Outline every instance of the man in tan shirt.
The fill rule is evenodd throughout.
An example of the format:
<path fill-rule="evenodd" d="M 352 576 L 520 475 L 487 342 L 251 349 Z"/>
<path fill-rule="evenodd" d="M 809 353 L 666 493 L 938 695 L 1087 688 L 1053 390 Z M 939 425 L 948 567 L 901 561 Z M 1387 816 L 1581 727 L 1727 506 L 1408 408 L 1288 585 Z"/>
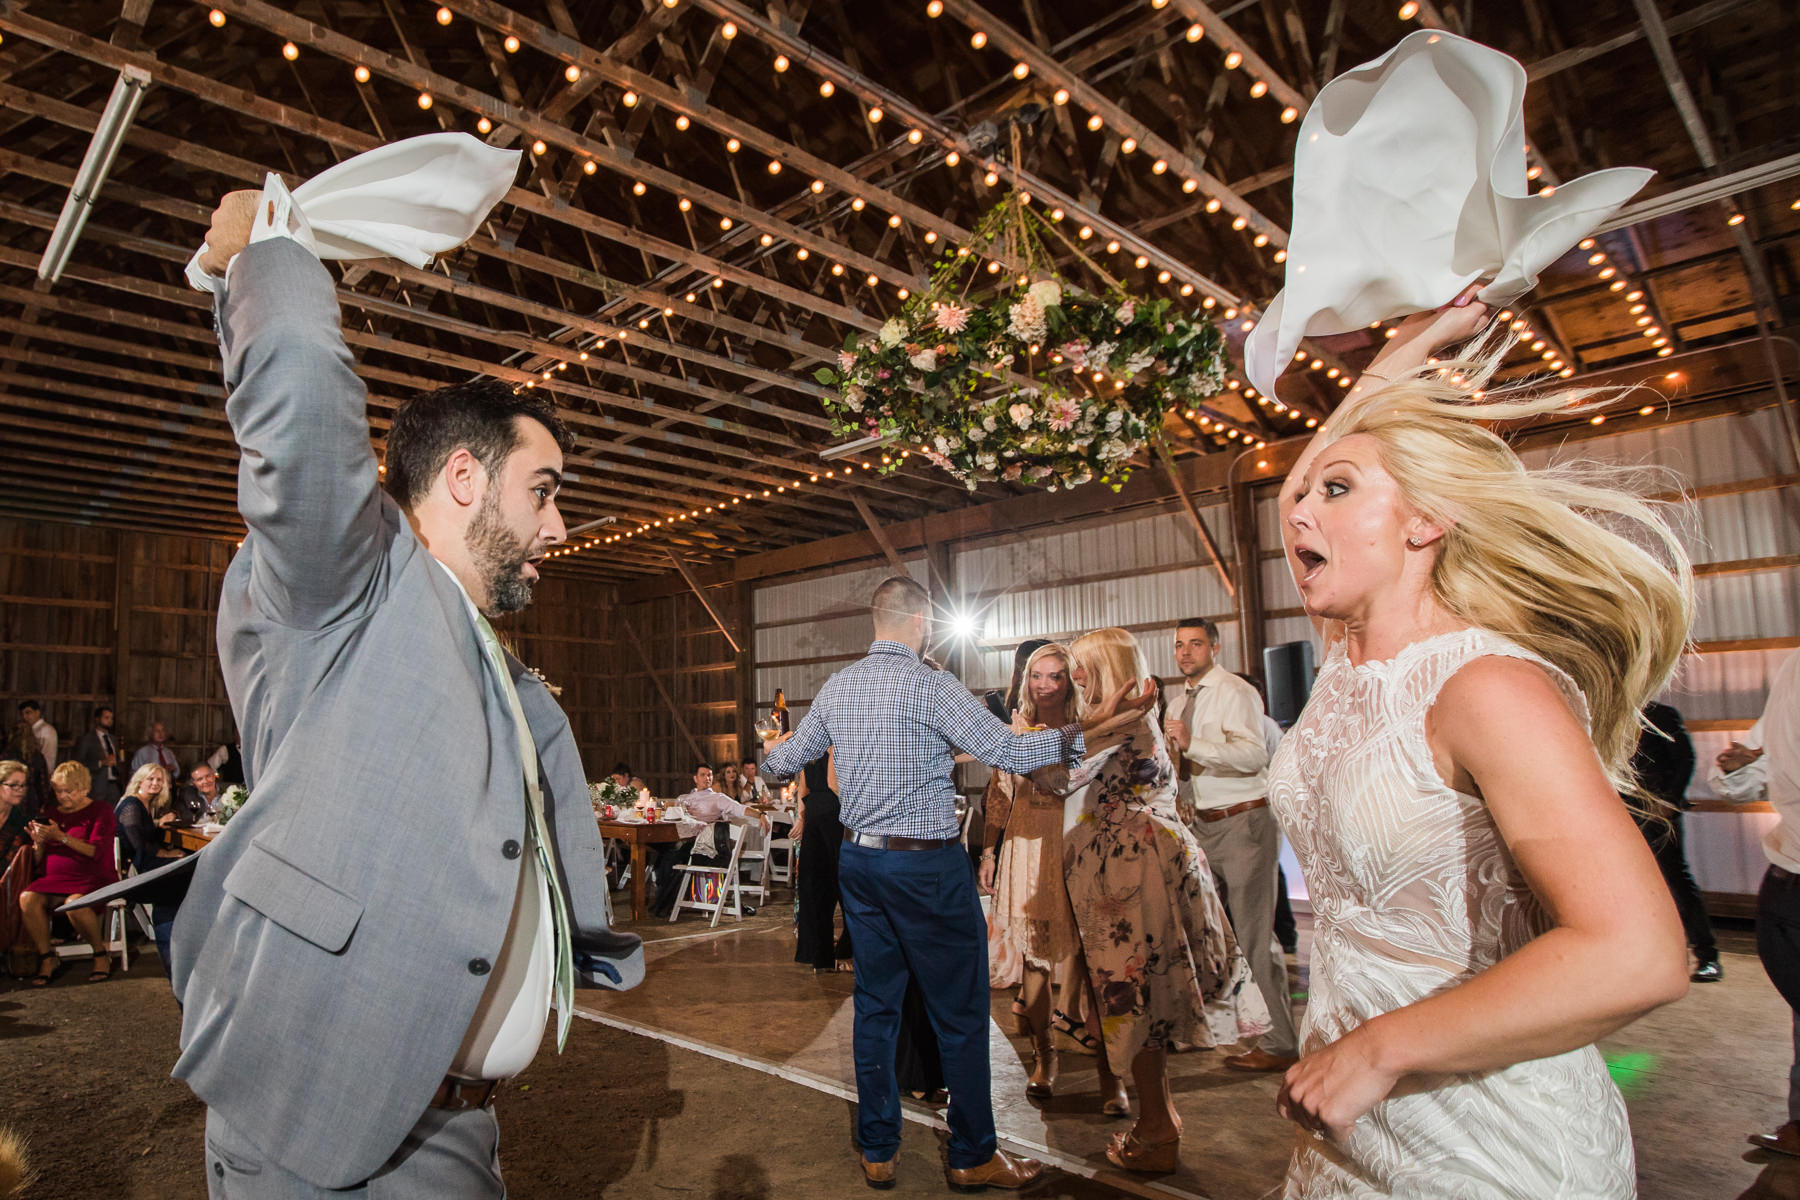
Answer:
<path fill-rule="evenodd" d="M 1218 881 L 1239 943 L 1274 1020 L 1270 1032 L 1246 1053 L 1226 1058 L 1226 1066 L 1247 1071 L 1285 1071 L 1298 1057 L 1285 962 L 1273 947 L 1279 830 L 1267 800 L 1268 750 L 1263 728 L 1263 704 L 1254 686 L 1216 664 L 1219 637 L 1216 625 L 1206 618 L 1182 619 L 1175 633 L 1175 656 L 1185 687 L 1169 694 L 1165 728 L 1171 755 L 1177 764 L 1184 807 L 1195 815 L 1190 825 Z"/>

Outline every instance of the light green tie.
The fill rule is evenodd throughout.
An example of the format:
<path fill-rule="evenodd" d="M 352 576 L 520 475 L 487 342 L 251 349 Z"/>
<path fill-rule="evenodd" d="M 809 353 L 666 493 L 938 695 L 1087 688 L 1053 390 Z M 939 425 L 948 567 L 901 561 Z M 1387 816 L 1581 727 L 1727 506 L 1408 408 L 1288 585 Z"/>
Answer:
<path fill-rule="evenodd" d="M 554 998 L 557 1011 L 557 1046 L 560 1053 L 564 1045 L 572 1019 L 574 979 L 570 924 L 565 898 L 548 849 L 541 791 L 538 782 L 538 760 L 531 732 L 497 637 L 486 619 L 477 613 L 477 625 L 491 663 L 497 671 L 513 717 L 524 774 L 528 836 L 533 845 L 551 897 L 555 947 Z"/>

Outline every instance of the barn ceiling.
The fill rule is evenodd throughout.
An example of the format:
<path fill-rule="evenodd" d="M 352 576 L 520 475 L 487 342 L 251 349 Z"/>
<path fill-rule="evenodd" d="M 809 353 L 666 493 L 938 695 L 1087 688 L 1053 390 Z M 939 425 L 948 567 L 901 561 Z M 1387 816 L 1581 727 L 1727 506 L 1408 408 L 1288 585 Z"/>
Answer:
<path fill-rule="evenodd" d="M 787 0 L 644 0 L 640 3 L 330 0 L 275 5 L 254 0 L 0 0 L 0 438 L 8 449 L 0 512 L 237 537 L 234 442 L 225 421 L 208 305 L 181 277 L 219 196 L 277 171 L 295 182 L 383 141 L 459 129 L 526 152 L 519 180 L 476 239 L 424 271 L 391 261 L 333 266 L 378 448 L 394 405 L 411 392 L 484 375 L 553 393 L 580 437 L 562 507 L 572 527 L 613 518 L 576 539 L 568 570 L 614 580 L 702 564 L 1017 493 L 1005 484 L 970 492 L 915 458 L 883 475 L 880 450 L 822 460 L 833 438 L 812 375 L 851 334 L 876 329 L 1014 179 L 1133 289 L 1209 306 L 1234 343 L 1281 285 L 1294 131 L 1320 84 L 1424 24 L 1461 31 L 1519 57 L 1532 74 L 1526 114 L 1536 187 L 1616 164 L 1656 168 L 1645 202 L 1744 172 L 1734 191 L 1608 232 L 1552 267 L 1520 316 L 1532 333 L 1518 361 L 1586 375 L 1670 359 L 1692 364 L 1691 399 L 1742 386 L 1745 340 L 1793 323 L 1800 181 L 1779 166 L 1800 151 L 1795 5 L 1765 0 L 1425 3 L 1361 0 L 991 0 Z M 1375 329 L 1310 345 L 1275 397 L 1247 397 L 1239 380 L 1202 413 L 1174 415 L 1166 432 L 1181 455 L 1224 452 L 1299 432 L 1328 412 L 1383 334 Z M 131 65 L 153 82 L 62 280 L 40 286 L 36 267 L 113 83 Z M 1714 350 L 1738 364 L 1709 387 L 1703 365 Z"/>

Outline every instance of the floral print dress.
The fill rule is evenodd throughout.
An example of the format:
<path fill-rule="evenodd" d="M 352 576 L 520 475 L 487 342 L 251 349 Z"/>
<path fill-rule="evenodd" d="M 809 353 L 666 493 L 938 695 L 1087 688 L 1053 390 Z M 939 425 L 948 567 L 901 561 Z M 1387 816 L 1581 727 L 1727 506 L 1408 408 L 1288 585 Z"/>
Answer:
<path fill-rule="evenodd" d="M 1141 722 L 1118 739 L 1117 749 L 1086 788 L 1070 797 L 1080 810 L 1064 834 L 1065 879 L 1101 1016 L 1102 1034 L 1111 1070 L 1123 1076 L 1138 1051 L 1178 1042 L 1204 1046 L 1253 1040 L 1269 1030 L 1270 1014 L 1237 944 L 1202 849 L 1176 816 L 1176 775 L 1159 731 L 1148 722 Z M 1107 748 L 1089 745 L 1090 754 Z"/>

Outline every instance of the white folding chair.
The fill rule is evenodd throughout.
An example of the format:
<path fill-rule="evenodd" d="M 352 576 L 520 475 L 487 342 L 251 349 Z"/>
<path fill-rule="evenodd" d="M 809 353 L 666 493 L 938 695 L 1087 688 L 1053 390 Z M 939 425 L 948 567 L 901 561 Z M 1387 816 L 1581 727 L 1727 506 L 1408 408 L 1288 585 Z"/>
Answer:
<path fill-rule="evenodd" d="M 795 867 L 796 841 L 789 835 L 771 836 L 767 844 L 768 866 L 767 875 L 770 883 L 792 887 Z M 791 822 L 786 827 L 791 832 L 793 826 Z"/>
<path fill-rule="evenodd" d="M 759 825 L 748 825 L 743 839 L 747 847 L 753 844 L 761 848 L 743 850 L 739 856 L 739 886 L 744 894 L 755 893 L 756 902 L 759 906 L 766 903 L 770 882 L 770 858 L 769 849 L 773 844 L 772 840 L 763 836 Z M 744 871 L 752 872 L 752 880 L 747 882 L 741 878 Z"/>
<path fill-rule="evenodd" d="M 121 973 L 129 971 L 129 948 L 128 941 L 129 923 L 128 910 L 132 907 L 123 897 L 114 899 L 107 904 L 103 920 L 103 935 L 109 952 L 118 956 L 118 969 Z M 53 949 L 60 960 L 94 956 L 91 947 L 78 938 L 74 943 L 56 945 Z M 114 872 L 122 877 L 128 869 L 122 860 L 117 839 L 113 843 Z M 146 912 L 140 911 L 136 916 L 148 937 L 154 938 L 153 927 Z M 143 906 L 134 906 L 141 910 Z"/>
<path fill-rule="evenodd" d="M 677 864 L 675 868 L 686 876 L 679 886 L 668 922 L 674 923 L 685 908 L 711 913 L 710 927 L 716 927 L 727 907 L 736 919 L 742 920 L 742 898 L 738 875 L 744 837 L 747 826 L 733 824 L 730 828 L 731 851 L 726 863 L 719 866 L 709 866 L 686 863 Z M 691 895 L 696 883 L 709 877 L 717 878 L 719 886 L 715 899 L 711 902 L 695 899 Z"/>

